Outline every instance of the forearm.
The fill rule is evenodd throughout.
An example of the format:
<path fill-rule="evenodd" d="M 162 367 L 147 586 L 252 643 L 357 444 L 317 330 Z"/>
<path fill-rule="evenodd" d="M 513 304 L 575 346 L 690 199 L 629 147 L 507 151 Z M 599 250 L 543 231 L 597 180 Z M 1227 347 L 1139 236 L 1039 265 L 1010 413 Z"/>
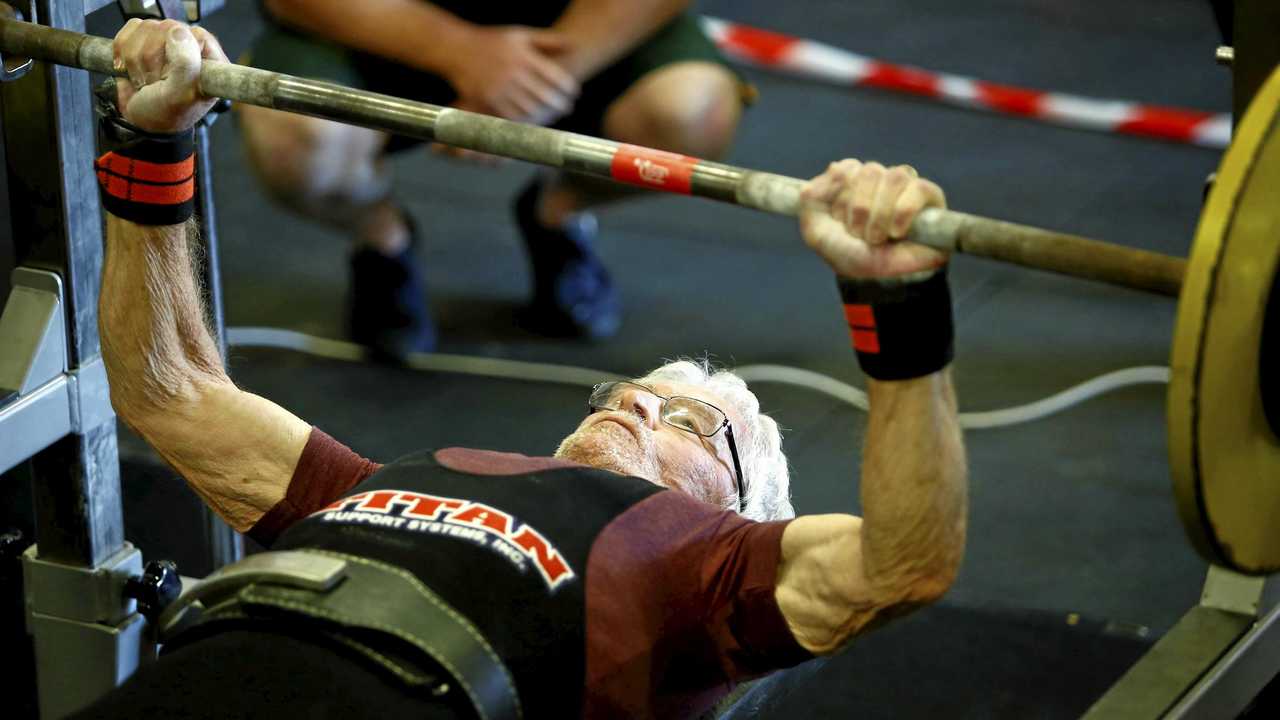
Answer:
<path fill-rule="evenodd" d="M 238 530 L 246 530 L 282 499 L 311 430 L 304 422 L 269 401 L 238 389 L 228 377 L 206 320 L 191 247 L 194 182 L 190 128 L 213 104 L 196 89 L 202 60 L 228 61 L 216 39 L 206 31 L 169 21 L 132 21 L 118 33 L 112 46 L 115 63 L 128 69 L 131 81 L 116 80 L 115 104 L 124 117 L 104 115 L 103 140 L 118 147 L 95 162 L 107 228 L 98 317 L 102 353 L 117 416 L 138 431 L 214 510 Z"/>
<path fill-rule="evenodd" d="M 574 0 L 552 27 L 569 41 L 571 50 L 562 58 L 558 58 L 570 73 L 580 80 L 588 79 L 621 57 L 689 6 L 689 0 Z"/>
<path fill-rule="evenodd" d="M 861 491 L 864 516 L 812 515 L 798 518 L 789 525 L 782 539 L 783 564 L 779 573 L 778 604 L 799 644 L 818 655 L 838 651 L 850 638 L 943 596 L 957 573 L 964 546 L 966 514 L 966 473 L 964 452 L 948 370 L 915 379 L 890 382 L 869 380 L 870 424 L 864 449 Z"/>
<path fill-rule="evenodd" d="M 949 369 L 919 378 L 892 382 L 869 380 L 869 425 L 864 446 L 861 493 L 864 514 L 861 530 L 861 571 L 868 581 L 889 591 L 903 594 L 902 602 L 934 599 L 947 590 L 959 569 L 965 541 L 967 504 L 967 475 L 965 453 Z"/>
<path fill-rule="evenodd" d="M 207 327 L 185 225 L 142 226 L 108 214 L 106 251 L 99 311 L 100 334 L 113 405 L 121 419 L 138 431 L 157 452 L 188 481 L 193 490 L 236 529 L 246 530 L 282 498 L 311 427 L 267 400 L 239 390 L 226 375 L 215 343 Z"/>
<path fill-rule="evenodd" d="M 142 226 L 108 214 L 106 247 L 99 315 L 104 358 L 110 379 L 113 403 L 121 417 L 131 424 L 145 422 L 148 416 L 192 402 L 212 386 L 229 383 L 215 343 L 206 325 L 185 225 Z"/>
<path fill-rule="evenodd" d="M 267 0 L 265 6 L 271 15 L 287 24 L 355 49 L 438 75 L 450 75 L 454 63 L 465 61 L 468 36 L 473 25 L 432 4 L 415 0 Z"/>

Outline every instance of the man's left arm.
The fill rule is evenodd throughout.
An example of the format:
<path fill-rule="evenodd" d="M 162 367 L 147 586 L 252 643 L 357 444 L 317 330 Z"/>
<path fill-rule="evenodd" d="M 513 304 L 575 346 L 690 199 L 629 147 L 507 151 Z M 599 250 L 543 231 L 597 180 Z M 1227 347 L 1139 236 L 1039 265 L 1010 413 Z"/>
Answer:
<path fill-rule="evenodd" d="M 148 185 L 168 168 L 184 168 L 183 162 L 167 164 L 128 158 L 99 168 L 108 208 L 106 250 L 99 304 L 99 327 L 113 405 L 121 419 L 139 432 L 215 511 L 237 530 L 246 531 L 283 498 L 312 430 L 308 424 L 272 402 L 237 388 L 225 372 L 215 343 L 208 330 L 190 244 L 193 230 L 190 222 L 175 221 L 182 213 L 172 210 L 184 184 Z M 198 96 L 195 83 L 202 57 L 227 60 L 211 35 L 196 27 L 193 31 L 175 22 L 131 21 L 115 39 L 117 63 L 126 67 L 131 80 L 118 80 L 119 103 L 127 121 L 137 128 L 171 139 L 187 132 L 213 101 Z"/>
<path fill-rule="evenodd" d="M 690 0 L 574 0 L 551 28 L 569 42 L 569 48 L 564 55 L 554 58 L 581 82 L 590 78 L 623 56 L 688 7 Z"/>
<path fill-rule="evenodd" d="M 800 517 L 782 535 L 777 602 L 797 642 L 814 654 L 834 653 L 852 637 L 940 598 L 956 579 L 963 553 L 967 522 L 967 467 L 949 368 L 953 338 L 950 297 L 945 274 L 946 256 L 931 248 L 906 241 L 912 221 L 924 207 L 946 207 L 942 190 L 907 166 L 889 167 L 844 159 L 806 186 L 800 224 L 804 240 L 840 276 L 846 316 L 854 328 L 852 338 L 868 382 L 869 413 L 860 485 L 864 517 L 835 514 Z"/>

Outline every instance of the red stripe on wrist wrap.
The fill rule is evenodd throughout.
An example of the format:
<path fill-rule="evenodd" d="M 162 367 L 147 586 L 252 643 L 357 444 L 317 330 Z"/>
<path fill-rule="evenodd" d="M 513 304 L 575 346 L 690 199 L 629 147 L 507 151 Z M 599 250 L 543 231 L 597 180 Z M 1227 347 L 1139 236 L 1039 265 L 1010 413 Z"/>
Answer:
<path fill-rule="evenodd" d="M 129 157 L 126 150 L 105 153 L 95 163 L 104 208 L 112 214 L 139 224 L 152 225 L 170 225 L 184 223 L 194 213 L 194 157 L 190 153 L 184 158 L 169 163 L 153 162 Z"/>
<path fill-rule="evenodd" d="M 953 358 L 953 330 L 949 289 L 944 268 L 919 281 L 893 281 L 838 279 L 851 339 L 864 373 L 879 380 L 900 380 L 923 376 L 944 368 Z"/>

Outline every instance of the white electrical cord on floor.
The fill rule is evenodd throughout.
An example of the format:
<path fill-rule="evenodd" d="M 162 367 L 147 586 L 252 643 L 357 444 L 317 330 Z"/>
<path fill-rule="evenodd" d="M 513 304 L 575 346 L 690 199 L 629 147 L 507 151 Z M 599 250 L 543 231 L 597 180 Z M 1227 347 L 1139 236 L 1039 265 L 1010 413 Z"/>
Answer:
<path fill-rule="evenodd" d="M 1076 405 L 1099 395 L 1130 385 L 1168 382 L 1169 372 L 1168 367 L 1142 366 L 1118 370 L 1101 375 L 1035 402 L 1003 409 L 977 412 L 963 412 L 959 414 L 961 426 L 967 429 L 980 429 L 1002 427 L 1038 420 Z M 748 382 L 774 382 L 803 387 L 827 395 L 865 411 L 869 406 L 865 391 L 820 373 L 788 366 L 762 364 L 741 366 L 734 372 Z"/>
<path fill-rule="evenodd" d="M 629 379 L 624 376 L 592 369 L 563 365 L 474 356 L 437 353 L 414 353 L 403 365 L 416 370 L 464 374 L 488 377 L 576 385 L 590 388 L 603 381 Z M 317 337 L 290 330 L 267 327 L 228 327 L 228 345 L 235 347 L 264 347 L 291 350 L 330 359 L 360 361 L 366 358 L 365 347 L 353 343 Z"/>
<path fill-rule="evenodd" d="M 960 413 L 961 426 L 969 430 L 1002 427 L 1038 420 L 1084 402 L 1099 395 L 1132 385 L 1168 383 L 1168 367 L 1142 366 L 1109 372 L 1032 403 L 997 410 Z M 404 364 L 412 369 L 592 387 L 599 382 L 627 378 L 618 374 L 573 366 L 461 355 L 416 353 Z M 365 348 L 352 343 L 317 337 L 294 331 L 267 327 L 232 327 L 227 330 L 229 345 L 236 347 L 265 347 L 290 350 L 332 359 L 358 361 L 365 358 Z M 783 365 L 758 364 L 738 367 L 734 372 L 746 381 L 785 384 L 805 388 L 828 396 L 865 411 L 869 408 L 865 391 L 821 373 Z"/>

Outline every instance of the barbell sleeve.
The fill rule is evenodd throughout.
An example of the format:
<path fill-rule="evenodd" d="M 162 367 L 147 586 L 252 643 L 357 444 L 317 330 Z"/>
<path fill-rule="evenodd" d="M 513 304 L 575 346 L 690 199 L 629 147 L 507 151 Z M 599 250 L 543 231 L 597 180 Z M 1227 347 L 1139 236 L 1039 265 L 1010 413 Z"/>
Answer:
<path fill-rule="evenodd" d="M 909 240 L 944 250 L 973 255 L 1019 265 L 1173 297 L 1179 294 L 1187 264 L 1185 259 L 1161 253 L 1137 249 L 1078 236 L 954 211 L 930 208 L 920 212 L 907 235 Z"/>
<path fill-rule="evenodd" d="M 207 96 L 343 122 L 489 154 L 564 169 L 655 190 L 704 197 L 780 215 L 799 215 L 802 180 L 474 113 L 223 62 L 205 60 L 199 78 L 200 91 Z M 1185 259 L 947 210 L 928 209 L 915 220 L 909 235 L 910 240 L 943 249 L 1170 296 L 1178 295 L 1186 265 Z M 116 76 L 125 75 L 113 67 L 112 40 L 0 17 L 0 52 Z"/>

